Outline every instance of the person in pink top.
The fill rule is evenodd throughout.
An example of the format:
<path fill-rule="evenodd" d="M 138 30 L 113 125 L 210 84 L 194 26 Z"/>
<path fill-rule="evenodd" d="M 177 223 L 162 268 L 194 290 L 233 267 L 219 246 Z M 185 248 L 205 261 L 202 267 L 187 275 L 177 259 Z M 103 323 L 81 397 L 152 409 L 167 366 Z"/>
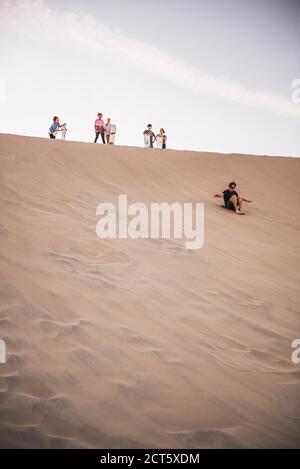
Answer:
<path fill-rule="evenodd" d="M 94 143 L 96 143 L 100 134 L 101 134 L 101 136 L 103 144 L 105 144 L 105 134 L 106 130 L 104 122 L 102 118 L 102 114 L 100 113 L 97 114 L 97 120 L 96 118 L 94 126 L 95 132 L 95 136 Z"/>

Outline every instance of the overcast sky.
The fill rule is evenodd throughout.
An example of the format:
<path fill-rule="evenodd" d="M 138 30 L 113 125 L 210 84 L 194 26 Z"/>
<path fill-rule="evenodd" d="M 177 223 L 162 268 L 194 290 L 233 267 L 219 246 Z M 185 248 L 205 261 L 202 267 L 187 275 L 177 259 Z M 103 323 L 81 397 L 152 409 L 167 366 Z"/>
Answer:
<path fill-rule="evenodd" d="M 168 136 L 168 144 L 171 148 L 208 151 L 300 156 L 300 105 L 292 101 L 292 81 L 300 77 L 300 0 L 169 0 L 84 0 L 44 0 L 0 1 L 0 132 L 46 137 L 53 115 L 57 115 L 68 124 L 67 138 L 71 140 L 92 141 L 94 120 L 98 111 L 117 124 L 117 144 L 143 146 L 142 132 L 148 123 L 152 123 L 155 130 L 164 127 Z"/>

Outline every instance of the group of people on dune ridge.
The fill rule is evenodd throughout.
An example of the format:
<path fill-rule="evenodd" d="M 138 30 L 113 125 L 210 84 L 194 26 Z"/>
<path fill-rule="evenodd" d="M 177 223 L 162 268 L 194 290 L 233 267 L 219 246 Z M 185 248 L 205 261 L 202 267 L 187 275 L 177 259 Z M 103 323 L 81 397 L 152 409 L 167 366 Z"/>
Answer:
<path fill-rule="evenodd" d="M 167 137 L 163 128 L 162 127 L 157 135 L 156 136 L 152 129 L 152 124 L 148 124 L 147 129 L 143 132 L 144 138 L 144 147 L 147 148 L 153 148 L 154 144 L 155 141 L 156 143 L 156 147 L 159 149 L 166 149 L 166 147 Z"/>
<path fill-rule="evenodd" d="M 244 215 L 243 206 L 244 202 L 249 203 L 253 202 L 238 194 L 236 190 L 236 183 L 233 181 L 229 183 L 228 188 L 221 193 L 214 194 L 214 198 L 223 198 L 225 208 L 234 212 L 239 215 Z M 102 143 L 105 144 L 115 144 L 116 125 L 111 123 L 111 119 L 108 117 L 105 124 L 101 113 L 98 113 L 94 125 L 95 136 L 94 143 L 97 143 L 100 134 L 101 135 Z M 161 128 L 159 133 L 156 136 L 152 129 L 152 125 L 148 124 L 147 129 L 143 132 L 144 138 L 144 148 L 153 148 L 155 141 L 158 149 L 166 149 L 166 145 L 167 137 L 163 128 Z M 66 123 L 60 124 L 59 117 L 55 116 L 53 118 L 53 122 L 49 129 L 49 136 L 51 139 L 55 139 L 58 132 L 62 132 L 62 139 L 65 139 L 67 129 L 66 128 Z"/>
<path fill-rule="evenodd" d="M 111 119 L 107 117 L 106 123 L 104 123 L 102 113 L 98 113 L 96 119 L 94 123 L 94 130 L 95 134 L 94 143 L 96 143 L 101 134 L 102 144 L 114 144 L 115 142 L 116 129 L 116 125 L 111 123 Z M 66 127 L 66 123 L 60 125 L 60 120 L 58 116 L 54 116 L 53 121 L 49 129 L 48 134 L 51 139 L 55 139 L 58 133 L 61 132 L 61 137 L 65 141 L 67 128 Z"/>
<path fill-rule="evenodd" d="M 114 144 L 115 142 L 116 130 L 116 125 L 111 123 L 111 119 L 107 117 L 106 123 L 104 123 L 102 113 L 98 113 L 94 124 L 95 136 L 94 143 L 98 143 L 97 142 L 99 135 L 101 135 L 102 143 L 105 144 Z"/>
<path fill-rule="evenodd" d="M 98 113 L 96 119 L 94 123 L 94 130 L 95 134 L 94 143 L 98 143 L 97 142 L 100 135 L 103 144 L 115 144 L 116 129 L 116 125 L 111 123 L 111 119 L 107 117 L 106 123 L 104 122 L 102 113 Z M 157 149 L 166 149 L 167 135 L 162 127 L 157 135 L 153 132 L 151 124 L 148 124 L 147 129 L 143 132 L 144 140 L 144 148 L 153 148 L 155 141 Z M 65 141 L 67 128 L 66 127 L 66 123 L 60 125 L 60 120 L 58 116 L 54 116 L 53 121 L 49 129 L 48 135 L 51 139 L 55 139 L 58 133 L 61 132 L 61 137 Z"/>

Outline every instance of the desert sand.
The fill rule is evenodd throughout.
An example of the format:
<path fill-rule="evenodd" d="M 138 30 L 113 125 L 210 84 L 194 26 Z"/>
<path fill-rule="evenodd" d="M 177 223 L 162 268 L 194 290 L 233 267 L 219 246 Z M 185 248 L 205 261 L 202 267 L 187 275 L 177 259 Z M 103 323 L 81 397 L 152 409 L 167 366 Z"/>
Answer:
<path fill-rule="evenodd" d="M 291 340 L 300 337 L 299 296 L 300 251 L 299 247 L 300 159 L 158 150 L 58 141 L 1 134 L 0 139 L 0 207 L 0 337 L 7 343 L 7 364 L 0 364 L 0 447 L 5 448 L 185 448 L 300 447 L 300 366 L 291 362 Z M 100 240 L 96 235 L 96 206 L 103 201 L 116 201 L 118 195 L 127 193 L 129 201 L 152 202 L 205 202 L 205 243 L 201 250 L 185 250 L 181 240 L 126 239 Z M 245 207 L 246 216 L 242 217 L 221 208 L 221 201 L 213 198 L 212 194 L 223 190 L 231 179 L 237 180 L 239 192 L 255 201 Z"/>

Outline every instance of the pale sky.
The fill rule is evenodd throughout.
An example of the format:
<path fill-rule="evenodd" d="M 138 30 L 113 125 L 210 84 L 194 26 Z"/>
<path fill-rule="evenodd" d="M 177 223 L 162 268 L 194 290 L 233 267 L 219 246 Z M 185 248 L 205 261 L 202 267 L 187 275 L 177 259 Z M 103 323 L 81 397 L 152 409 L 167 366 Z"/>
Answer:
<path fill-rule="evenodd" d="M 155 131 L 164 126 L 170 148 L 235 153 L 300 156 L 300 104 L 292 101 L 292 82 L 300 76 L 300 0 L 170 0 L 159 1 L 131 0 L 71 0 L 0 0 L 0 132 L 46 137 L 54 114 L 68 124 L 67 139 L 90 142 L 94 139 L 93 127 L 97 112 L 102 112 L 104 117 L 110 117 L 117 126 L 116 144 L 143 146 L 142 133 L 148 123 L 152 123 Z"/>

